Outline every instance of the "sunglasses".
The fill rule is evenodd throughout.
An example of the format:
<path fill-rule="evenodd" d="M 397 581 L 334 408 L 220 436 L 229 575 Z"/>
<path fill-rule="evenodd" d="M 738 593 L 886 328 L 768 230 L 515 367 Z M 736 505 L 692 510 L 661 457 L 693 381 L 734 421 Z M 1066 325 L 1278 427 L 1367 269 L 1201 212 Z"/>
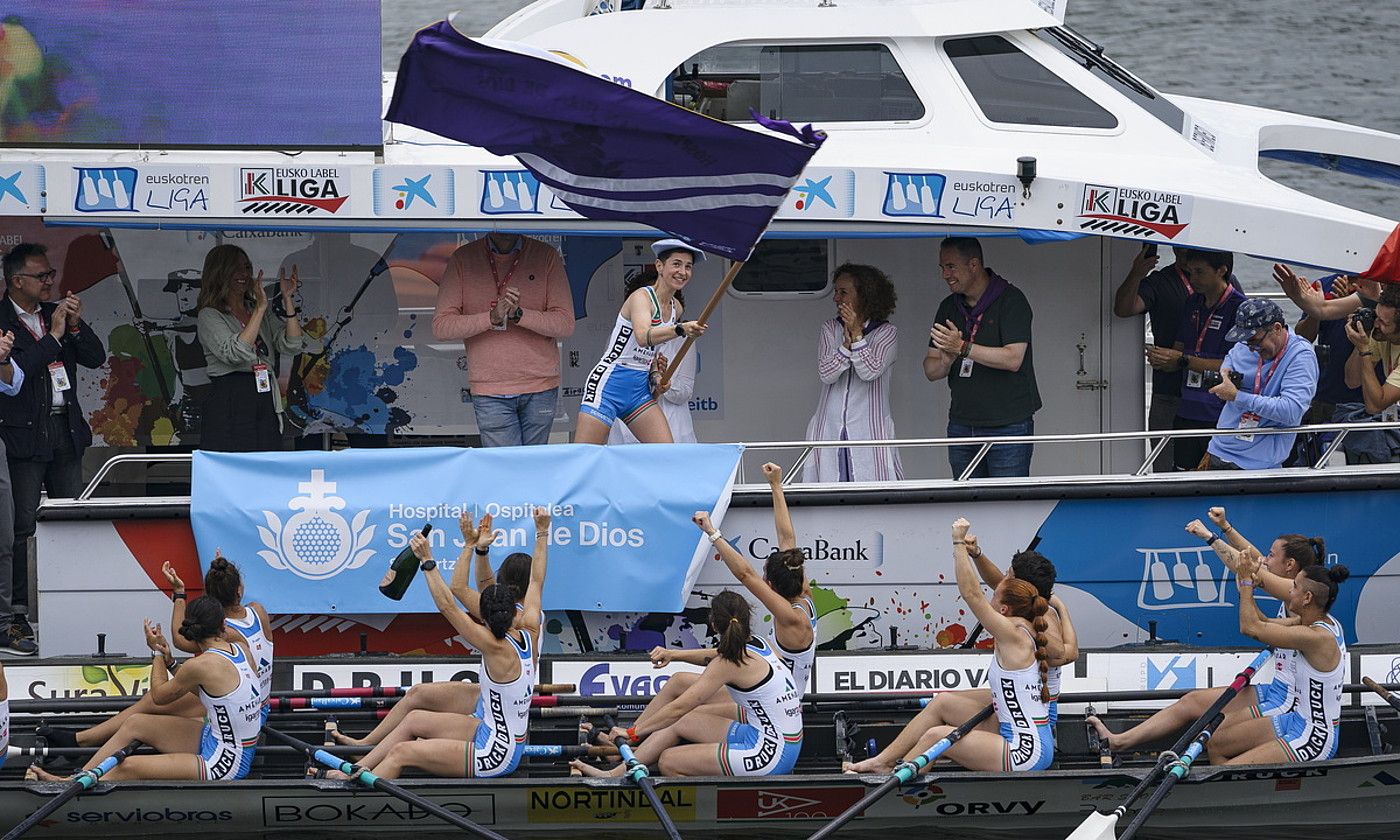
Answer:
<path fill-rule="evenodd" d="M 27 277 L 33 278 L 41 282 L 50 282 L 56 277 L 57 271 L 52 269 L 37 274 L 31 273 L 17 273 L 12 276 Z"/>

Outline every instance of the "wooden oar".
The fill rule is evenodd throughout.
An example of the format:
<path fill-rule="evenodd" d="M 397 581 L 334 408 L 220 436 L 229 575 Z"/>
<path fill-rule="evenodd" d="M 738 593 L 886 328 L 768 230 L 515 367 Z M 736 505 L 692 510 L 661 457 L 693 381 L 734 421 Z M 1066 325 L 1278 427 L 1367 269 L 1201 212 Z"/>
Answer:
<path fill-rule="evenodd" d="M 902 762 L 888 778 L 858 802 L 811 836 L 808 840 L 822 840 L 829 837 L 852 819 L 860 814 L 892 790 L 906 783 L 968 733 L 993 714 L 994 707 L 990 704 L 911 761 Z"/>
<path fill-rule="evenodd" d="M 646 765 L 637 760 L 625 736 L 618 736 L 614 742 L 627 769 L 627 777 L 642 790 L 667 835 L 670 840 L 682 840 L 677 828 L 658 795 Z M 610 730 L 616 726 L 616 720 L 610 715 L 604 717 L 604 724 Z"/>
<path fill-rule="evenodd" d="M 361 784 L 404 801 L 450 824 L 486 840 L 507 840 L 503 836 L 454 813 L 450 810 L 369 771 L 358 767 L 321 749 L 271 728 L 264 726 L 262 732 L 286 745 L 294 747 L 324 766 L 345 773 Z"/>
<path fill-rule="evenodd" d="M 1377 683 L 1369 677 L 1363 677 L 1362 682 L 1369 688 L 1376 693 L 1387 703 L 1398 711 L 1400 711 L 1400 698 L 1396 697 L 1383 686 Z"/>
<path fill-rule="evenodd" d="M 1201 731 L 1182 756 L 1169 765 L 1165 777 L 1144 806 L 1129 823 L 1117 840 L 1131 840 L 1153 812 L 1172 790 L 1177 782 L 1188 774 L 1194 761 L 1201 753 L 1210 737 L 1223 721 L 1225 713 L 1221 712 Z M 1102 840 L 1114 840 L 1111 830 Z"/>
<path fill-rule="evenodd" d="M 114 768 L 127 756 L 141 747 L 141 741 L 134 740 L 90 770 L 81 772 L 68 783 L 64 788 L 28 817 L 4 835 L 0 840 L 15 840 L 56 811 L 66 803 L 94 786 L 103 776 Z"/>
<path fill-rule="evenodd" d="M 1196 738 L 1200 733 L 1249 682 L 1255 673 L 1272 655 L 1272 648 L 1265 648 L 1235 678 L 1203 715 L 1194 722 L 1170 749 L 1160 754 L 1156 763 L 1120 805 L 1110 814 L 1106 815 L 1096 810 L 1092 813 L 1068 836 L 1067 840 L 1088 840 L 1092 838 L 1111 837 L 1118 821 L 1127 811 L 1130 805 L 1150 787 L 1158 782 L 1169 766 Z"/>
<path fill-rule="evenodd" d="M 697 319 L 698 323 L 702 325 L 706 324 L 726 292 L 745 264 L 745 261 L 736 261 L 730 266 L 720 284 L 713 293 Z M 661 385 L 663 389 L 668 387 L 674 374 L 682 360 L 696 340 L 696 336 L 690 336 L 685 339 L 681 347 L 670 361 L 661 378 Z"/>

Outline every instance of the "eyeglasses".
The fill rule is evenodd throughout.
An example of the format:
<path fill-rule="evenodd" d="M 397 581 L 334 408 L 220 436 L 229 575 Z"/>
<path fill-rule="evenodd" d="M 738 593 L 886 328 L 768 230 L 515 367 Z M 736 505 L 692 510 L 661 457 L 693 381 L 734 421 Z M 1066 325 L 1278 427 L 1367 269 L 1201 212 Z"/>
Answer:
<path fill-rule="evenodd" d="M 1269 334 L 1278 323 L 1270 323 L 1258 331 L 1246 341 L 1247 346 L 1254 347 L 1261 343 Z"/>
<path fill-rule="evenodd" d="M 36 274 L 32 273 L 16 273 L 12 276 L 21 277 L 28 277 L 33 278 L 43 283 L 52 281 L 56 277 L 57 271 L 50 268 L 50 270 Z"/>

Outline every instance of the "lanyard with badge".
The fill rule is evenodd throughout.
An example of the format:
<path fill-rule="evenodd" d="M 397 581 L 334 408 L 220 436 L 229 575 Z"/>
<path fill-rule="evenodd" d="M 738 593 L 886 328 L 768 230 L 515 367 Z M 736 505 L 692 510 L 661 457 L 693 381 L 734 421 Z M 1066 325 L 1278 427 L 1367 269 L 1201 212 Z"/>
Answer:
<path fill-rule="evenodd" d="M 259 360 L 253 363 L 251 369 L 255 379 L 256 392 L 260 394 L 270 393 L 272 389 L 272 383 L 270 369 L 266 363 Z M 255 338 L 254 347 L 259 357 L 266 357 L 270 355 L 267 345 L 260 333 Z M 246 327 L 246 322 L 235 314 L 236 319 Z"/>
<path fill-rule="evenodd" d="M 49 363 L 47 367 L 52 387 L 55 392 L 63 392 L 71 389 L 72 385 L 64 362 L 60 359 Z M 37 343 L 41 341 L 44 333 L 36 333 L 23 319 L 19 319 Z M 42 325 L 42 316 L 39 317 Z"/>
<path fill-rule="evenodd" d="M 514 256 L 504 278 L 499 276 L 496 260 L 496 256 L 488 244 L 488 259 L 496 291 L 497 299 L 504 293 L 518 266 L 523 253 L 523 247 L 516 247 Z M 495 307 L 497 301 L 493 300 L 490 307 Z"/>
<path fill-rule="evenodd" d="M 1222 317 L 1218 314 L 1220 309 L 1235 293 L 1234 287 L 1227 287 L 1226 291 L 1218 302 L 1207 312 L 1202 324 L 1200 317 L 1200 309 L 1195 312 L 1200 327 L 1194 348 L 1193 355 L 1199 357 L 1201 353 L 1207 333 L 1212 329 L 1218 330 L 1224 326 Z M 1203 386 L 1204 371 L 1188 370 L 1185 385 L 1190 388 L 1198 389 Z"/>
<path fill-rule="evenodd" d="M 971 347 L 975 341 L 976 336 L 986 312 L 985 311 L 977 315 L 976 319 L 968 321 L 969 331 L 967 342 L 967 348 L 970 352 Z M 958 375 L 961 378 L 969 378 L 973 375 L 974 363 L 970 356 L 964 356 L 961 361 Z"/>
<path fill-rule="evenodd" d="M 1178 267 L 1176 270 L 1178 276 L 1185 290 L 1188 297 L 1196 292 L 1186 273 Z"/>
<path fill-rule="evenodd" d="M 1275 357 L 1266 376 L 1263 372 L 1263 358 L 1259 357 L 1254 380 L 1253 394 L 1262 394 L 1263 388 L 1267 386 L 1282 359 L 1283 352 Z M 1255 412 L 1245 411 L 1240 418 L 1238 428 L 1242 430 L 1258 428 L 1263 417 Z M 1255 435 L 1250 433 L 1236 435 L 1237 439 L 1246 442 L 1253 442 Z"/>

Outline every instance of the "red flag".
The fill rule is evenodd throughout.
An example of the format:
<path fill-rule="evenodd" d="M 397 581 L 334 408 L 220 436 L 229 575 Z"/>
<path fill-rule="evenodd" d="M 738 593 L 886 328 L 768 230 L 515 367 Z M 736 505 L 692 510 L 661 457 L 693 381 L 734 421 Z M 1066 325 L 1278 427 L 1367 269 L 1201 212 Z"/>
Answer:
<path fill-rule="evenodd" d="M 1400 225 L 1397 225 L 1383 244 L 1370 267 L 1359 275 L 1360 278 L 1374 280 L 1379 282 L 1400 284 Z"/>

